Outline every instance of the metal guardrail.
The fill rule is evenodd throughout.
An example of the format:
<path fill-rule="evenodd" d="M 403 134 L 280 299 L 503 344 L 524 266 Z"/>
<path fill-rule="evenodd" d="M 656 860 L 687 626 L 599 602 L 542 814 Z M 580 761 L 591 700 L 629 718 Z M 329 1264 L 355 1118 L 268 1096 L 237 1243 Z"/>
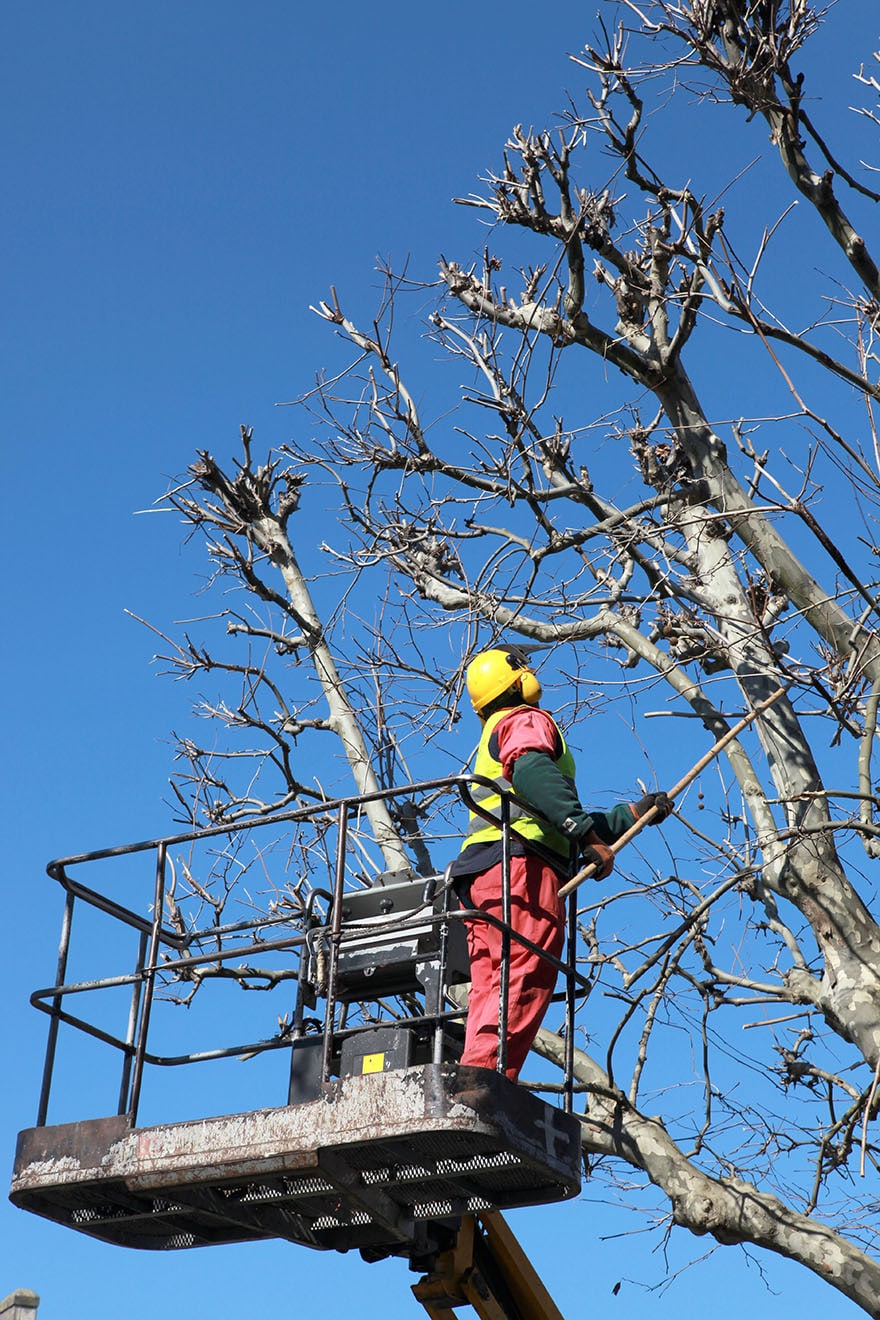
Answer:
<path fill-rule="evenodd" d="M 590 982 L 575 969 L 576 910 L 573 895 L 568 904 L 568 960 L 555 959 L 510 929 L 511 805 L 526 806 L 512 794 L 501 793 L 500 819 L 480 807 L 471 794 L 471 786 L 498 787 L 481 776 L 466 775 L 431 780 L 361 796 L 341 798 L 303 808 L 54 860 L 47 867 L 48 873 L 66 892 L 55 984 L 32 993 L 31 1004 L 50 1018 L 36 1127 L 46 1126 L 61 1024 L 76 1029 L 121 1052 L 122 1060 L 117 1112 L 136 1124 L 146 1064 L 171 1067 L 292 1047 L 297 1037 L 296 1019 L 289 1035 L 176 1055 L 162 1055 L 148 1050 L 148 1040 L 158 975 L 187 973 L 205 964 L 222 964 L 254 952 L 289 952 L 302 960 L 315 938 L 324 942 L 329 950 L 321 1077 L 329 1078 L 334 1047 L 341 1037 L 366 1028 L 336 1026 L 338 957 L 344 934 L 343 916 L 349 820 L 371 802 L 402 796 L 455 791 L 468 809 L 501 827 L 503 884 L 501 921 L 469 908 L 452 909 L 450 877 L 425 894 L 424 906 L 412 920 L 398 923 L 399 931 L 430 925 L 438 927 L 442 985 L 450 922 L 483 919 L 501 929 L 503 955 L 499 1017 L 499 1072 L 505 1069 L 509 985 L 507 967 L 512 938 L 553 964 L 565 980 L 566 1027 L 565 1106 L 571 1110 L 574 1012 L 578 993 L 589 994 Z M 164 924 L 170 849 L 266 828 L 309 824 L 317 818 L 335 818 L 336 848 L 332 889 L 313 888 L 301 915 L 305 932 L 267 940 L 265 932 L 291 923 L 290 914 L 260 916 L 182 933 Z M 131 973 L 97 980 L 66 982 L 74 911 L 79 902 L 138 932 L 137 952 Z M 155 854 L 150 916 L 140 913 L 82 882 L 70 873 L 78 867 L 132 855 Z M 68 1010 L 68 1000 L 85 992 L 132 987 L 125 1035 L 116 1035 Z M 461 1007 L 446 1008 L 438 1000 L 417 1017 L 395 1019 L 396 1026 L 425 1023 L 439 1034 L 447 1021 L 461 1017 Z M 234 937 L 234 946 L 224 950 L 222 941 Z M 215 944 L 208 953 L 200 951 L 206 942 Z M 326 914 L 319 911 L 318 903 L 326 903 Z"/>

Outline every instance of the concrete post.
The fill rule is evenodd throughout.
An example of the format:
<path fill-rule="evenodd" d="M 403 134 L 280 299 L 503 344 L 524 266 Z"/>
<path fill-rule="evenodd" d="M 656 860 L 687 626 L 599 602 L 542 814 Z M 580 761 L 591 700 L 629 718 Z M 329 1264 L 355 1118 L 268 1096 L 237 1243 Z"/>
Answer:
<path fill-rule="evenodd" d="M 0 1320 L 36 1320 L 38 1306 L 40 1300 L 38 1295 L 30 1289 L 18 1289 L 0 1302 Z"/>

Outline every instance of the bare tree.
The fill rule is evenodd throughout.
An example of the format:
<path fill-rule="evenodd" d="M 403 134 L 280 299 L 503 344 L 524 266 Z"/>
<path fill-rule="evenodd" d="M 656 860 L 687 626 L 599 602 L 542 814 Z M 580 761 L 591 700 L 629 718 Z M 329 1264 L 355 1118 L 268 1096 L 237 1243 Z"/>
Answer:
<path fill-rule="evenodd" d="M 370 326 L 349 318 L 335 292 L 317 308 L 351 355 L 302 402 L 318 434 L 254 465 L 250 431 L 233 477 L 204 453 L 169 499 L 191 525 L 205 529 L 218 575 L 242 586 L 251 605 L 220 611 L 240 655 L 188 639 L 169 654 L 177 673 L 238 679 L 239 701 L 208 701 L 205 710 L 255 742 L 210 752 L 188 741 L 178 795 L 189 817 L 221 821 L 323 795 L 323 786 L 295 772 L 297 739 L 331 733 L 340 741 L 357 791 L 458 769 L 467 749 L 444 736 L 455 721 L 462 665 L 478 645 L 514 635 L 544 644 L 565 680 L 565 716 L 575 722 L 595 705 L 596 674 L 615 666 L 601 703 L 630 721 L 668 693 L 682 751 L 700 726 L 715 737 L 782 684 L 785 692 L 681 807 L 665 854 L 644 853 L 617 885 L 583 895 L 580 957 L 594 979 L 576 1069 L 587 1095 L 582 1139 L 595 1176 L 659 1191 L 665 1219 L 722 1243 L 759 1245 L 804 1265 L 875 1317 L 880 1315 L 875 1122 L 880 1099 L 880 938 L 866 869 L 880 853 L 872 759 L 880 691 L 875 524 L 880 486 L 877 400 L 878 265 L 858 227 L 879 197 L 842 164 L 806 109 L 807 87 L 795 63 L 823 17 L 803 0 L 624 0 L 617 25 L 575 59 L 590 88 L 554 131 L 514 130 L 497 172 L 463 202 L 488 221 L 488 240 L 477 260 L 443 260 L 429 337 L 462 386 L 424 385 L 417 349 L 396 326 L 411 281 L 386 270 L 386 300 Z M 670 166 L 661 124 L 684 96 L 691 114 L 731 115 L 744 135 L 768 127 L 753 145 L 820 222 L 810 238 L 834 275 L 785 271 L 789 207 L 763 214 L 748 173 L 729 182 L 724 208 L 705 199 L 698 153 Z M 430 803 L 410 797 L 404 809 L 374 811 L 370 824 L 386 867 L 430 868 Z M 326 566 L 310 586 L 299 566 L 292 529 L 301 498 L 325 499 L 333 491 Z M 853 54 L 861 123 L 877 123 L 876 81 Z M 318 681 L 314 701 L 291 707 L 288 693 L 305 691 L 305 658 Z M 539 1050 L 557 1059 L 560 1042 L 548 1023 Z M 646 1113 L 668 1095 L 668 1118 Z"/>

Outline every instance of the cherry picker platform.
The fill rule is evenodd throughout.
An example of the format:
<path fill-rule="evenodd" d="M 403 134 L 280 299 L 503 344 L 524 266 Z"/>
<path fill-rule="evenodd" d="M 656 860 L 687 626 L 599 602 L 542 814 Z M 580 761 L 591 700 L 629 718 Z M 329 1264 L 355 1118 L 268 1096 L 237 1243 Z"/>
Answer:
<path fill-rule="evenodd" d="M 18 1205 L 109 1242 L 131 1247 L 176 1248 L 276 1237 L 313 1248 L 425 1255 L 439 1223 L 478 1211 L 558 1200 L 579 1190 L 578 1122 L 492 1073 L 450 1064 L 431 1065 L 332 1080 L 319 1100 L 281 1108 L 133 1129 L 124 1115 L 23 1132 L 18 1147 L 12 1198 Z"/>
<path fill-rule="evenodd" d="M 49 1035 L 37 1124 L 20 1133 L 10 1196 L 16 1205 L 113 1244 L 150 1249 L 176 1249 L 273 1237 L 321 1250 L 360 1250 L 367 1259 L 403 1254 L 416 1269 L 430 1268 L 473 1216 L 573 1197 L 580 1188 L 580 1131 L 567 1076 L 561 1108 L 498 1073 L 459 1064 L 463 1031 L 462 992 L 468 973 L 463 921 L 477 916 L 459 907 L 448 875 L 376 874 L 369 885 L 352 873 L 352 826 L 363 814 L 365 798 L 350 798 L 272 817 L 59 860 L 48 868 L 66 894 L 56 982 L 31 998 L 49 1018 Z M 263 1107 L 207 1114 L 193 1095 L 193 1115 L 142 1122 L 142 1091 L 147 1071 L 268 1056 L 287 1052 L 286 1096 Z M 160 1007 L 230 981 L 249 989 L 296 987 L 292 1005 L 273 1037 L 171 1053 L 159 1052 L 153 1043 Z M 271 838 L 259 851 L 263 872 L 275 849 L 302 862 L 336 845 L 329 886 L 299 879 L 268 902 L 244 918 L 214 900 L 209 924 L 200 926 L 191 913 L 204 910 L 215 883 L 259 833 Z M 116 1113 L 48 1123 L 61 1028 L 108 1048 L 121 1065 Z M 82 909 L 134 937 L 134 967 L 99 979 L 68 979 L 75 915 Z M 119 888 L 87 886 L 79 875 L 123 861 L 141 905 L 121 902 Z M 407 796 L 457 794 L 469 803 L 472 776 L 398 789 Z M 567 1039 L 571 1041 L 574 999 L 586 986 L 570 963 L 556 963 L 564 977 Z M 102 1002 L 109 995 L 116 1009 L 87 1015 L 73 1004 Z M 85 920 L 86 946 L 109 950 Z M 110 1026 L 121 997 L 126 1001 L 120 1029 Z M 502 994 L 499 1033 L 504 1034 L 507 1008 Z M 144 895 L 143 863 L 153 875 Z M 181 874 L 192 911 L 185 912 Z"/>

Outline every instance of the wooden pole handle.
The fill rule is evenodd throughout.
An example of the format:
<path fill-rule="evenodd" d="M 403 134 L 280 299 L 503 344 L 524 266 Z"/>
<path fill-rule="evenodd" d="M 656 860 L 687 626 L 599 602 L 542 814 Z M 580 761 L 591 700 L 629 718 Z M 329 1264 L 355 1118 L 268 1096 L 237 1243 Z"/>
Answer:
<path fill-rule="evenodd" d="M 770 707 L 785 691 L 785 687 L 780 687 L 731 728 L 705 753 L 666 794 L 673 801 L 721 751 L 761 713 Z M 657 807 L 652 807 L 638 818 L 632 826 L 611 845 L 611 850 L 615 855 L 623 848 L 644 828 L 651 823 L 657 813 Z M 591 862 L 563 885 L 559 892 L 559 897 L 566 897 L 585 880 L 595 874 L 596 864 Z"/>

